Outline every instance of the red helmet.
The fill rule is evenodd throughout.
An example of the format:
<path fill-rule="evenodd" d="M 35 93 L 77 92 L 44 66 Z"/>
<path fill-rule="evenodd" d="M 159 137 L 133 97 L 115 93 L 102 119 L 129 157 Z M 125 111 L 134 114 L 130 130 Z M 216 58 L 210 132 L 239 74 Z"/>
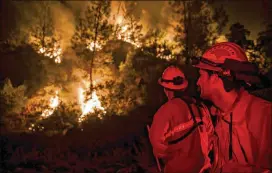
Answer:
<path fill-rule="evenodd" d="M 164 71 L 161 78 L 158 81 L 159 84 L 164 87 L 169 89 L 176 90 L 183 90 L 188 87 L 188 82 L 185 77 L 184 73 L 178 68 L 174 66 L 168 66 Z"/>
<path fill-rule="evenodd" d="M 196 63 L 193 62 L 194 66 L 201 69 L 204 69 L 216 71 L 220 71 L 222 70 L 220 66 L 220 64 L 222 64 L 224 63 L 226 59 L 231 59 L 242 62 L 248 62 L 248 60 L 244 50 L 238 45 L 234 43 L 228 42 L 221 42 L 223 43 L 218 43 L 214 45 L 206 51 L 205 52 L 199 61 Z"/>

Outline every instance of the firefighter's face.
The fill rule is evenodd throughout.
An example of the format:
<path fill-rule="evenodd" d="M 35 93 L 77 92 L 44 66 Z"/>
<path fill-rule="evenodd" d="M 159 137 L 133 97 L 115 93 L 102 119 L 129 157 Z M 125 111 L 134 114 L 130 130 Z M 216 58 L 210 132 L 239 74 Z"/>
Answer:
<path fill-rule="evenodd" d="M 200 69 L 199 72 L 200 76 L 197 82 L 198 91 L 203 99 L 211 100 L 212 96 L 212 93 L 213 95 L 215 91 L 215 87 L 218 85 L 216 81 L 218 81 L 218 76 L 213 74 L 209 74 L 209 72 L 205 70 Z"/>

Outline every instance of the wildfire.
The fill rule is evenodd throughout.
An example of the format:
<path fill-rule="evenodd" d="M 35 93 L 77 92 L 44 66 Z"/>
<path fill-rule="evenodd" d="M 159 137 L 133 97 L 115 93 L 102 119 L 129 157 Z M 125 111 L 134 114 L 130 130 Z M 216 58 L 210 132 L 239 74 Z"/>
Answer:
<path fill-rule="evenodd" d="M 100 101 L 95 91 L 92 92 L 92 96 L 90 100 L 85 101 L 85 90 L 81 87 L 79 88 L 78 89 L 79 103 L 81 107 L 82 114 L 80 116 L 78 121 L 81 122 L 83 121 L 85 116 L 89 113 L 94 113 L 96 109 L 97 110 L 101 110 L 104 113 L 106 113 L 105 109 L 102 106 Z M 102 116 L 100 115 L 97 116 L 101 119 L 102 119 Z"/>
<path fill-rule="evenodd" d="M 38 53 L 43 54 L 45 56 L 51 58 L 49 59 L 54 58 L 55 63 L 61 63 L 61 61 L 62 49 L 56 44 L 55 43 L 53 48 L 47 48 L 43 47 L 39 49 Z"/>
<path fill-rule="evenodd" d="M 50 98 L 49 104 L 49 108 L 44 110 L 41 115 L 43 118 L 46 118 L 53 114 L 53 113 L 58 106 L 59 104 L 59 99 L 58 92 L 60 91 L 56 91 L 56 95 Z"/>

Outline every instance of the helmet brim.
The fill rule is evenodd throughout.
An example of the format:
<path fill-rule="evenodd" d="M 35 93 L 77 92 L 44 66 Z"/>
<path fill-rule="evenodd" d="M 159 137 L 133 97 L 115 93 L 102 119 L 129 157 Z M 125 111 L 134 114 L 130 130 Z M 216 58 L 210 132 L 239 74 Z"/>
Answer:
<path fill-rule="evenodd" d="M 202 63 L 204 62 L 199 62 L 199 63 L 192 66 L 200 69 L 215 71 L 220 72 L 218 71 L 222 71 L 222 68 L 218 67 L 215 67 L 208 64 Z"/>
<path fill-rule="evenodd" d="M 174 85 L 173 83 L 169 82 L 170 83 L 162 82 L 161 77 L 158 81 L 159 84 L 165 88 L 173 90 L 183 90 L 187 88 L 188 86 L 188 81 L 186 80 L 185 79 L 181 85 Z"/>

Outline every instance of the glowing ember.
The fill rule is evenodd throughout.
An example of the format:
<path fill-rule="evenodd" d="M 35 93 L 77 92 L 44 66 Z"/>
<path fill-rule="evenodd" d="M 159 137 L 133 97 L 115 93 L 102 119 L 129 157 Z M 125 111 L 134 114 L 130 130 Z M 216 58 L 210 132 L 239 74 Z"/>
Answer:
<path fill-rule="evenodd" d="M 94 50 L 94 45 L 96 48 L 96 50 L 101 50 L 102 48 L 102 46 L 100 44 L 96 42 L 97 43 L 91 42 L 88 46 L 87 48 L 92 51 Z"/>
<path fill-rule="evenodd" d="M 62 49 L 56 44 L 55 43 L 53 48 L 47 48 L 43 47 L 39 49 L 38 53 L 43 54 L 45 56 L 51 58 L 49 59 L 53 58 L 55 59 L 55 63 L 61 63 L 61 61 Z"/>
<path fill-rule="evenodd" d="M 41 115 L 43 118 L 46 118 L 53 114 L 53 113 L 58 106 L 59 104 L 59 100 L 58 91 L 56 91 L 56 95 L 50 98 L 49 108 L 44 110 Z"/>
<path fill-rule="evenodd" d="M 61 63 L 61 61 L 60 57 L 56 57 L 55 59 L 55 63 Z"/>
<path fill-rule="evenodd" d="M 172 55 L 163 55 L 159 54 L 155 57 L 162 59 L 164 59 L 168 61 L 173 60 L 175 57 Z"/>
<path fill-rule="evenodd" d="M 78 121 L 81 122 L 83 121 L 85 116 L 89 113 L 94 113 L 95 111 L 95 109 L 104 111 L 102 112 L 105 113 L 106 113 L 105 109 L 101 106 L 101 103 L 95 91 L 92 92 L 92 98 L 84 102 L 85 94 L 84 95 L 85 91 L 83 88 L 79 88 L 78 90 L 79 98 L 79 102 L 81 106 L 81 110 L 82 112 L 81 116 L 80 116 Z M 99 118 L 102 118 L 101 115 L 98 115 Z"/>
<path fill-rule="evenodd" d="M 39 124 L 36 128 L 35 124 L 32 123 L 30 127 L 28 128 L 30 132 L 31 131 L 35 132 L 36 130 L 35 129 L 39 130 L 40 131 L 44 130 L 44 127 L 43 126 L 39 126 Z"/>
<path fill-rule="evenodd" d="M 42 54 L 45 52 L 45 48 L 40 48 L 39 53 L 43 53 Z"/>
<path fill-rule="evenodd" d="M 156 54 L 156 56 L 157 58 L 164 59 L 168 61 L 172 60 L 176 57 L 175 56 L 171 54 L 165 55 L 164 53 L 165 49 L 163 48 L 157 48 L 156 51 L 157 56 Z"/>

